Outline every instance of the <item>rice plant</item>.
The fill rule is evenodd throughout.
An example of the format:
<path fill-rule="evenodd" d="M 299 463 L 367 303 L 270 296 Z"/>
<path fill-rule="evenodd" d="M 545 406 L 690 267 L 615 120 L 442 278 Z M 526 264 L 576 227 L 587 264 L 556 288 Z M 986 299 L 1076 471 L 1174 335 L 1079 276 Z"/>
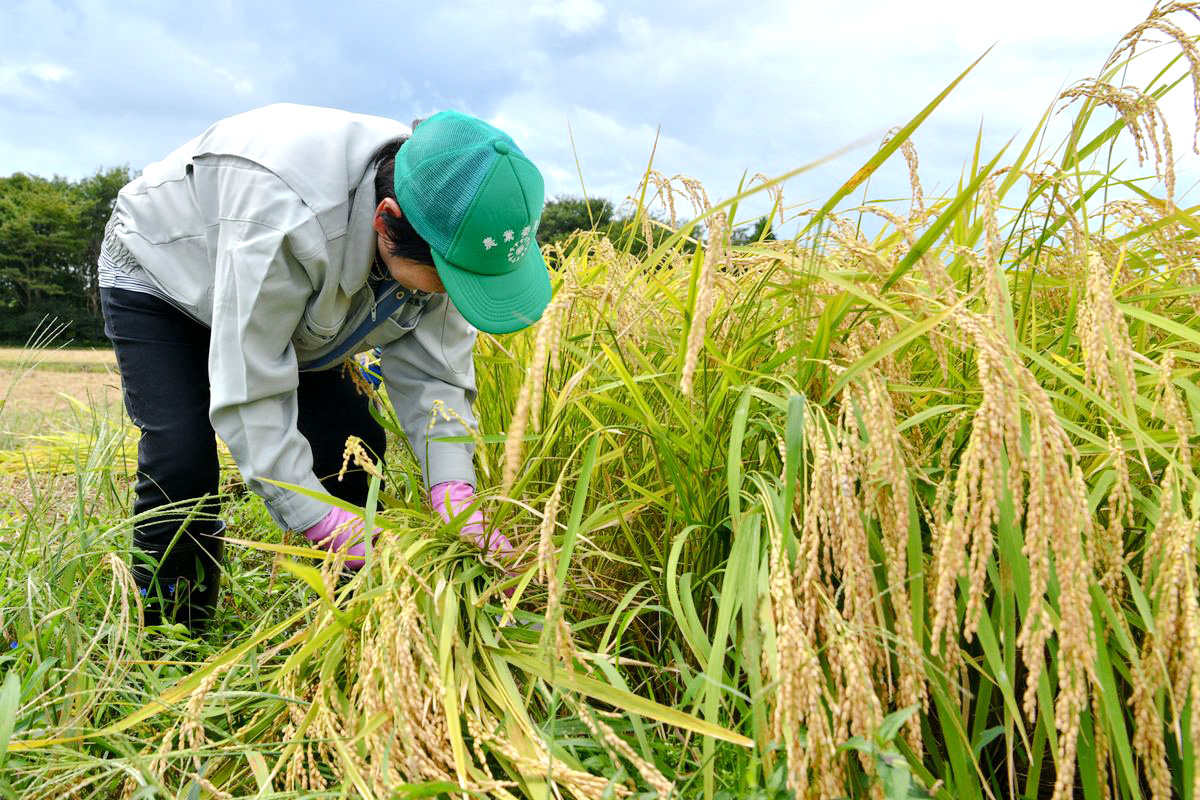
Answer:
<path fill-rule="evenodd" d="M 1181 25 L 1200 16 L 1197 3 L 1161 5 L 1119 44 L 1098 78 L 1068 88 L 1045 116 L 1073 114 L 1067 141 L 1046 150 L 1039 127 L 1017 151 L 975 157 L 956 192 L 937 198 L 922 191 L 912 135 L 961 78 L 885 141 L 821 208 L 790 208 L 767 178 L 715 207 L 695 182 L 648 173 L 629 230 L 612 238 L 582 232 L 552 251 L 557 295 L 539 325 L 524 334 L 480 340 L 477 443 L 484 511 L 519 547 L 513 560 L 491 560 L 425 509 L 414 463 L 397 441 L 373 480 L 381 508 L 362 512 L 385 531 L 361 572 L 345 579 L 337 561 L 275 532 L 254 498 L 231 496 L 226 513 L 232 553 L 219 625 L 198 640 L 177 628 L 145 629 L 127 565 L 129 472 L 120 470 L 124 433 L 104 425 L 19 462 L 33 488 L 54 472 L 76 476 L 68 512 L 14 499 L 0 518 L 0 632 L 0 792 L 11 797 L 337 797 L 1200 798 L 1200 612 L 1195 545 L 1200 526 L 1200 486 L 1194 462 L 1200 413 L 1200 223 L 1174 194 L 1172 145 L 1157 105 L 1168 88 L 1200 94 L 1200 55 Z M 741 201 L 761 191 L 799 227 L 792 240 L 732 246 L 729 233 Z M 902 156 L 910 167 L 910 203 L 856 206 L 848 199 L 884 162 Z M 1145 89 L 1114 84 L 1149 32 L 1168 36 L 1180 55 Z M 1158 177 L 1161 195 L 1112 168 L 1110 152 L 1129 136 Z"/>

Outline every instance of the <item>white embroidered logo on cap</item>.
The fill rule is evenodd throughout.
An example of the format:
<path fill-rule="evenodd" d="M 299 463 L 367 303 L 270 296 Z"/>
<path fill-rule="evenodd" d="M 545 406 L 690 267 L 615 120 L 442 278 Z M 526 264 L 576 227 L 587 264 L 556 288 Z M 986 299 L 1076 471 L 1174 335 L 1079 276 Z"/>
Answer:
<path fill-rule="evenodd" d="M 529 247 L 531 241 L 530 234 L 530 227 L 526 226 L 521 232 L 521 237 L 508 251 L 507 258 L 510 263 L 516 263 L 525 254 Z M 506 241 L 511 240 L 512 231 L 506 231 Z"/>
<path fill-rule="evenodd" d="M 503 238 L 505 242 L 509 242 L 513 241 L 514 237 L 514 231 L 510 229 L 505 231 L 504 230 Z"/>
<path fill-rule="evenodd" d="M 489 236 L 484 239 L 482 243 L 486 252 L 498 245 L 497 242 L 491 237 Z"/>

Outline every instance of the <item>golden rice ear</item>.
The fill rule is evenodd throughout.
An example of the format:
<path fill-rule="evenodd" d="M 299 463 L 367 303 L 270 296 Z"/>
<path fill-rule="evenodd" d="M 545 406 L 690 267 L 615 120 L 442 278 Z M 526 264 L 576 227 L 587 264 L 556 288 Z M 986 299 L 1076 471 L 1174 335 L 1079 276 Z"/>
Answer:
<path fill-rule="evenodd" d="M 1182 730 L 1182 706 L 1190 701 L 1194 709 L 1200 701 L 1200 665 L 1196 645 L 1200 640 L 1200 603 L 1197 599 L 1195 571 L 1194 541 L 1200 528 L 1200 522 L 1189 518 L 1184 507 L 1183 493 L 1175 465 L 1166 468 L 1159 485 L 1158 520 L 1147 540 L 1142 570 L 1142 586 L 1156 604 L 1152 632 L 1146 636 L 1139 654 L 1131 659 L 1131 690 L 1129 702 L 1134 713 L 1133 746 L 1145 769 L 1153 800 L 1172 797 L 1171 776 L 1168 765 L 1165 732 L 1171 726 L 1176 732 Z M 1165 694 L 1178 698 L 1173 726 L 1165 709 L 1160 708 L 1158 699 Z M 1194 713 L 1188 730 L 1194 741 L 1200 729 Z M 1193 789 L 1200 785 L 1198 776 L 1193 782 Z"/>
<path fill-rule="evenodd" d="M 565 666 L 570 667 L 574 659 L 574 647 L 569 627 L 562 612 L 561 589 L 556 576 L 556 561 L 553 539 L 565 476 L 561 474 L 544 509 L 542 522 L 539 528 L 537 562 L 540 579 L 548 589 L 544 630 L 553 645 L 553 649 Z"/>
<path fill-rule="evenodd" d="M 381 480 L 385 479 L 382 473 L 363 444 L 362 440 L 356 436 L 349 436 L 345 443 L 342 466 L 338 474 L 338 481 L 342 480 L 349 466 L 351 460 L 369 475 L 377 477 Z"/>
<path fill-rule="evenodd" d="M 1098 518 L 1092 527 L 1093 534 L 1089 540 L 1090 558 L 1099 578 L 1099 583 L 1111 600 L 1118 602 L 1125 596 L 1126 587 L 1123 572 L 1128 560 L 1124 550 L 1125 526 L 1134 524 L 1133 493 L 1124 446 L 1110 427 L 1107 433 L 1108 451 L 1108 460 L 1114 470 L 1115 478 L 1105 504 L 1107 518 L 1105 525 L 1100 525 Z"/>
<path fill-rule="evenodd" d="M 553 354 L 557 352 L 563 313 L 573 296 L 573 289 L 563 286 L 547 307 L 538 323 L 538 333 L 535 339 L 533 356 L 524 381 L 519 391 L 518 398 L 505 443 L 505 463 L 500 491 L 507 494 L 515 481 L 521 462 L 522 444 L 526 429 L 532 419 L 534 430 L 540 430 L 540 419 L 547 366 Z"/>
<path fill-rule="evenodd" d="M 908 169 L 911 194 L 911 199 L 909 219 L 913 224 L 918 224 L 924 219 L 926 212 L 923 191 L 919 176 L 919 161 L 917 152 L 910 135 L 901 142 L 900 148 Z M 890 130 L 881 144 L 886 144 L 901 130 L 897 127 Z"/>
<path fill-rule="evenodd" d="M 1126 34 L 1107 60 L 1103 72 L 1127 55 L 1132 58 L 1144 34 L 1154 31 L 1164 34 L 1176 44 L 1188 63 L 1188 72 L 1192 80 L 1193 105 L 1196 120 L 1193 135 L 1193 151 L 1200 153 L 1196 142 L 1200 134 L 1200 50 L 1192 36 L 1169 17 L 1177 13 L 1190 16 L 1194 19 L 1200 19 L 1200 9 L 1195 2 L 1156 3 L 1146 19 Z"/>
<path fill-rule="evenodd" d="M 1087 253 L 1087 269 L 1084 293 L 1079 313 L 1080 323 L 1078 327 L 1084 365 L 1085 382 L 1112 405 L 1119 405 L 1118 388 L 1123 384 L 1131 390 L 1135 388 L 1134 353 L 1125 318 L 1117 306 L 1112 286 L 1112 273 L 1098 251 L 1092 250 Z"/>
<path fill-rule="evenodd" d="M 806 439 L 813 448 L 813 487 L 807 503 L 795 571 L 791 568 L 780 522 L 774 514 L 765 517 L 769 540 L 769 576 L 770 608 L 777 639 L 774 658 L 763 648 L 763 670 L 775 681 L 778 688 L 771 712 L 773 738 L 782 743 L 787 754 L 788 786 L 797 797 L 809 797 L 810 789 L 818 788 L 821 796 L 833 797 L 845 794 L 845 777 L 826 706 L 827 685 L 818 656 L 816 606 L 825 587 L 819 578 L 820 544 L 816 529 L 815 511 L 828 497 L 817 490 L 822 487 L 828 488 L 828 451 L 821 431 L 811 417 L 806 423 Z M 808 732 L 803 743 L 797 734 L 802 728 Z"/>
<path fill-rule="evenodd" d="M 696 367 L 707 329 L 708 319 L 713 307 L 713 292 L 714 276 L 719 264 L 725 259 L 725 249 L 724 242 L 727 223 L 726 216 L 721 211 L 712 215 L 707 248 L 703 259 L 691 324 L 687 341 L 687 346 L 680 383 L 680 392 L 686 396 L 690 396 Z"/>
<path fill-rule="evenodd" d="M 1163 357 L 1159 366 L 1159 376 L 1155 391 L 1155 404 L 1152 411 L 1163 420 L 1165 429 L 1174 431 L 1177 436 L 1176 453 L 1182 465 L 1189 468 L 1192 464 L 1191 447 L 1189 443 L 1194 433 L 1191 417 L 1181 402 L 1174 383 L 1175 355 L 1174 350 L 1168 350 Z"/>
<path fill-rule="evenodd" d="M 579 718 L 587 728 L 602 744 L 611 753 L 617 754 L 632 764 L 655 791 L 659 800 L 666 800 L 674 796 L 675 786 L 654 765 L 640 757 L 629 744 L 616 734 L 614 730 L 600 719 L 595 710 L 586 707 L 576 699 L 568 695 L 567 703 L 574 708 Z"/>
<path fill-rule="evenodd" d="M 1169 211 L 1174 211 L 1174 199 L 1175 177 L 1173 147 L 1166 116 L 1153 96 L 1131 86 L 1116 86 L 1100 80 L 1085 80 L 1060 94 L 1060 99 L 1067 101 L 1080 98 L 1087 98 L 1097 104 L 1106 105 L 1117 111 L 1134 141 L 1139 165 L 1143 164 L 1152 151 L 1155 171 L 1164 184 L 1166 205 Z"/>
<path fill-rule="evenodd" d="M 1091 566 L 1085 557 L 1084 530 L 1088 527 L 1089 511 L 1087 491 L 1077 452 L 1056 414 L 1047 393 L 995 325 L 991 315 L 959 310 L 954 322 L 973 339 L 983 398 L 972 419 L 972 428 L 955 481 L 953 511 L 938 534 L 933 595 L 931 641 L 949 654 L 957 649 L 959 633 L 970 642 L 978 626 L 987 576 L 986 565 L 994 547 L 992 525 L 999 517 L 999 502 L 1007 488 L 1019 519 L 1024 508 L 1025 543 L 1022 552 L 1029 562 L 1030 600 L 1017 640 L 1027 672 L 1023 709 L 1029 721 L 1037 712 L 1037 685 L 1047 659 L 1046 643 L 1056 633 L 1059 646 L 1055 669 L 1059 690 L 1055 705 L 1056 726 L 1060 732 L 1055 763 L 1062 765 L 1056 777 L 1054 798 L 1066 798 L 1073 786 L 1081 714 L 1095 679 L 1093 657 L 1095 647 L 1089 590 Z M 960 624 L 957 608 L 957 582 L 965 571 L 969 580 L 965 614 Z M 1059 583 L 1057 623 L 1048 609 L 1051 565 Z M 1001 467 L 1006 458 L 1009 472 L 1006 485 Z M 1028 448 L 1021 447 L 1024 430 L 1028 430 Z"/>

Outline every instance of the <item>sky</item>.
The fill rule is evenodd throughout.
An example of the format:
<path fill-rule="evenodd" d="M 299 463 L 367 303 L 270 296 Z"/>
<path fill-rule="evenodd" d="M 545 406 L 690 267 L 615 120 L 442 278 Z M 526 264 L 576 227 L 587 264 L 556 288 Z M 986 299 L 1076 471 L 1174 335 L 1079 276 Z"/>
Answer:
<path fill-rule="evenodd" d="M 785 202 L 796 209 L 819 204 L 864 162 L 888 130 L 908 121 L 977 58 L 992 49 L 913 137 L 927 194 L 951 190 L 969 161 L 979 130 L 987 156 L 1014 138 L 1019 149 L 1059 91 L 1097 72 L 1123 34 L 1147 16 L 1153 3 L 1133 0 L 936 0 L 884 1 L 784 0 L 609 2 L 574 0 L 395 2 L 352 0 L 171 3 L 154 0 L 0 0 L 0 176 L 18 172 L 79 178 L 105 167 L 125 165 L 137 171 L 225 116 L 277 101 L 324 105 L 408 121 L 450 107 L 478 116 L 509 132 L 545 175 L 547 197 L 586 193 L 620 202 L 635 192 L 649 161 L 663 174 L 698 178 L 714 201 L 734 194 L 743 176 L 783 174 L 849 149 L 785 184 Z M 1184 192 L 1200 177 L 1191 148 L 1191 101 L 1185 85 L 1168 104 Z M 886 196 L 907 193 L 907 174 L 898 158 L 873 181 L 872 192 Z M 1165 60 L 1151 53 L 1129 78 L 1143 79 Z M 742 218 L 767 209 L 765 194 L 747 200 Z M 1194 35 L 1200 23 L 1178 20 Z M 1067 117 L 1054 121 L 1060 136 Z"/>

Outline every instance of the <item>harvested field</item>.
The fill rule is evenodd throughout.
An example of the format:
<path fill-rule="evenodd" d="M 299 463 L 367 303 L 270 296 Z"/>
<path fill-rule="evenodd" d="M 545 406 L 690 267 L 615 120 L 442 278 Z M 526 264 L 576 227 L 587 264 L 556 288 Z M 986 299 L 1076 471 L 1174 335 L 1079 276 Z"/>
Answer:
<path fill-rule="evenodd" d="M 10 387 L 3 416 L 14 413 L 46 412 L 51 414 L 71 409 L 71 403 L 62 396 L 71 397 L 87 405 L 120 407 L 121 398 L 120 379 L 113 368 L 104 368 L 87 371 L 47 369 L 40 367 L 22 375 L 14 382 L 17 375 L 12 369 L 0 367 L 0 387 Z"/>
<path fill-rule="evenodd" d="M 104 371 L 115 370 L 116 364 L 115 356 L 110 348 L 60 348 L 58 349 L 42 349 L 32 356 L 41 369 L 50 370 L 81 371 Z M 11 368 L 31 357 L 23 348 L 10 347 L 0 347 L 0 368 Z"/>
<path fill-rule="evenodd" d="M 10 368 L 0 367 L 0 398 L 8 397 L 0 408 L 0 451 L 17 447 L 20 437 L 30 434 L 42 434 L 80 429 L 82 419 L 96 414 L 124 419 L 119 375 L 98 360 L 95 368 L 84 371 L 38 367 L 30 371 L 15 372 Z"/>

